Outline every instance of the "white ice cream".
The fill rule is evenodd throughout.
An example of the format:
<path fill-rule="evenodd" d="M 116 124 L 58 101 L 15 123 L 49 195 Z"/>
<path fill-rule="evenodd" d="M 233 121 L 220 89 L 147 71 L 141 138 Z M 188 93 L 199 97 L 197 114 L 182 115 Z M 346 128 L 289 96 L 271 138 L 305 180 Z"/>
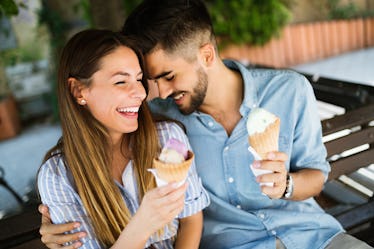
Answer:
<path fill-rule="evenodd" d="M 163 148 L 161 154 L 160 152 L 159 160 L 165 163 L 172 163 L 176 164 L 181 163 L 186 160 L 185 159 L 183 155 L 177 151 L 173 149 L 167 148 Z"/>
<path fill-rule="evenodd" d="M 272 123 L 275 122 L 277 117 L 273 114 L 269 112 L 262 108 L 254 108 L 250 113 L 247 120 L 247 129 L 248 133 L 250 136 L 256 133 L 259 133 L 264 132 L 267 126 Z"/>

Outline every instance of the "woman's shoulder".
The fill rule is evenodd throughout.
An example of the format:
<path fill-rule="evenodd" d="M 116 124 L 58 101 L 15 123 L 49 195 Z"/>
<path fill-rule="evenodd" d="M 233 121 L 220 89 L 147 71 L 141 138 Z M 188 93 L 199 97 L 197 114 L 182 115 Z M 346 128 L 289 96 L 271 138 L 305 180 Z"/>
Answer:
<path fill-rule="evenodd" d="M 186 134 L 184 126 L 180 123 L 180 122 L 172 120 L 166 120 L 162 121 L 157 121 L 156 124 L 157 131 L 166 131 L 172 133 L 177 133 L 177 134 L 181 133 Z"/>
<path fill-rule="evenodd" d="M 168 120 L 170 121 L 162 121 L 156 122 L 156 126 L 161 144 L 161 145 L 165 144 L 167 140 L 171 138 L 175 138 L 181 141 L 186 143 L 187 139 L 186 138 L 186 133 L 183 126 L 177 122 L 172 121 Z"/>
<path fill-rule="evenodd" d="M 41 171 L 42 172 L 50 174 L 57 175 L 65 174 L 66 172 L 66 170 L 64 162 L 63 157 L 60 151 L 56 151 L 52 153 L 51 154 L 45 162 L 40 166 L 39 175 Z"/>

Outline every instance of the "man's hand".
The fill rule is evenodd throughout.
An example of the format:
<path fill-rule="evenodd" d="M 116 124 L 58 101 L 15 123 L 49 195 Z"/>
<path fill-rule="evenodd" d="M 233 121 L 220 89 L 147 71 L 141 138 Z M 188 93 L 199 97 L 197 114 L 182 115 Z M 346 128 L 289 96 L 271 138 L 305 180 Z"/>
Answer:
<path fill-rule="evenodd" d="M 271 198 L 276 199 L 282 198 L 286 188 L 287 176 L 287 171 L 284 163 L 288 160 L 288 156 L 284 153 L 280 152 L 269 152 L 265 160 L 260 161 L 256 161 L 252 164 L 254 168 L 270 170 L 274 173 L 264 174 L 257 177 L 257 181 L 261 183 L 270 182 L 274 182 L 274 187 L 262 185 L 262 192 L 267 195 Z M 325 177 L 321 170 L 305 168 L 299 170 L 295 172 L 290 173 L 293 179 L 293 193 L 291 199 L 294 201 L 299 201 L 304 200 L 317 195 L 321 192 L 324 184 Z M 307 182 L 309 184 L 304 184 Z"/>
<path fill-rule="evenodd" d="M 284 191 L 285 193 L 286 185 L 287 171 L 285 166 L 285 162 L 286 162 L 288 158 L 287 154 L 280 152 L 271 152 L 267 154 L 267 158 L 263 160 L 259 161 L 254 161 L 253 166 L 254 168 L 272 171 L 273 173 L 264 174 L 257 177 L 257 181 L 260 183 L 273 182 L 274 184 L 273 186 L 269 186 L 265 185 L 261 186 L 262 192 L 268 196 L 273 199 L 277 199 L 282 198 Z"/>
<path fill-rule="evenodd" d="M 63 224 L 52 224 L 49 212 L 47 206 L 40 204 L 38 210 L 42 215 L 40 231 L 41 236 L 41 240 L 47 247 L 52 249 L 56 248 L 68 249 L 79 248 L 83 243 L 78 240 L 87 235 L 83 232 L 71 234 L 63 234 L 74 229 L 80 226 L 80 223 L 74 222 Z M 75 242 L 68 246 L 63 246 L 63 244 L 69 242 Z"/>

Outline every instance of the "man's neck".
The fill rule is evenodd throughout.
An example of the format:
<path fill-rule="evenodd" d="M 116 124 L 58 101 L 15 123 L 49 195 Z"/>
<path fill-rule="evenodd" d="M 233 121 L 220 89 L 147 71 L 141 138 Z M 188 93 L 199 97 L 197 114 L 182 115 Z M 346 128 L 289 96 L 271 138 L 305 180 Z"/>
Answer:
<path fill-rule="evenodd" d="M 239 109 L 243 99 L 243 80 L 240 73 L 228 68 L 220 61 L 210 72 L 208 76 L 209 84 L 206 96 L 204 102 L 199 109 L 199 111 L 206 113 L 210 115 L 225 128 L 225 129 L 229 136 L 241 117 Z"/>

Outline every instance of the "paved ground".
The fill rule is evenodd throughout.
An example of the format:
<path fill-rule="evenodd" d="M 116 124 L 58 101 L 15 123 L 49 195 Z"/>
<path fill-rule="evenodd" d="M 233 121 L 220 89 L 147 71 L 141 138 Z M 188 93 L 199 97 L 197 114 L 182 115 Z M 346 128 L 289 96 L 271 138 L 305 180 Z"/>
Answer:
<path fill-rule="evenodd" d="M 55 124 L 39 124 L 24 128 L 21 133 L 12 139 L 4 140 L 0 142 L 0 165 L 4 170 L 4 177 L 8 184 L 21 196 L 25 199 L 30 191 L 35 191 L 35 177 L 38 169 L 42 161 L 45 152 L 56 143 L 61 134 L 59 126 Z M 2 186 L 0 186 L 0 218 L 8 213 L 20 208 L 20 206 L 14 197 Z"/>
<path fill-rule="evenodd" d="M 370 48 L 353 52 L 344 54 L 319 61 L 300 65 L 293 67 L 295 69 L 302 72 L 313 74 L 317 74 L 322 77 L 326 77 L 353 82 L 374 86 L 374 47 Z"/>
<path fill-rule="evenodd" d="M 35 177 L 45 152 L 55 144 L 61 133 L 58 125 L 43 124 L 28 126 L 23 129 L 21 134 L 11 139 L 0 141 L 0 165 L 5 169 L 5 178 L 9 184 L 22 196 L 35 189 Z M 315 73 L 325 77 L 329 77 L 351 81 L 374 86 L 374 48 L 371 48 L 334 57 L 321 61 L 297 66 L 293 69 L 309 73 Z M 19 206 L 14 198 L 0 185 L 0 218 L 5 214 L 17 210 Z"/>

